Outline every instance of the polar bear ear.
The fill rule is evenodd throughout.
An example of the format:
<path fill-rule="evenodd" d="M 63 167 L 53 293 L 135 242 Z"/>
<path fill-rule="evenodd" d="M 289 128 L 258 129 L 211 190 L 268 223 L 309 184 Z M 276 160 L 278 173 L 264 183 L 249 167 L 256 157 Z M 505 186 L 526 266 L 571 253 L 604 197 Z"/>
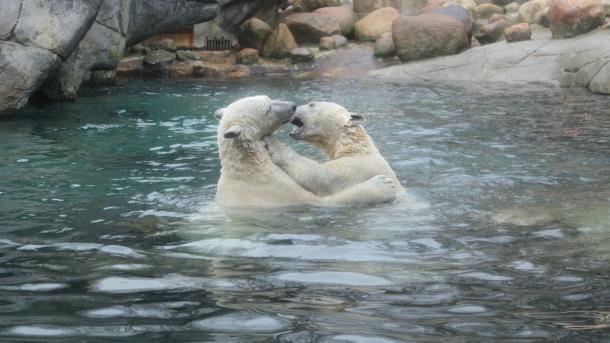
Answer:
<path fill-rule="evenodd" d="M 349 113 L 350 117 L 349 125 L 352 126 L 356 126 L 362 124 L 364 121 L 364 116 L 362 115 L 353 113 Z"/>
<path fill-rule="evenodd" d="M 241 134 L 242 129 L 241 126 L 237 125 L 234 125 L 227 129 L 224 134 L 224 138 L 230 139 L 234 139 L 239 137 Z"/>
<path fill-rule="evenodd" d="M 216 110 L 214 114 L 214 117 L 218 120 L 220 120 L 222 117 L 224 113 L 225 109 L 226 108 L 223 108 Z"/>

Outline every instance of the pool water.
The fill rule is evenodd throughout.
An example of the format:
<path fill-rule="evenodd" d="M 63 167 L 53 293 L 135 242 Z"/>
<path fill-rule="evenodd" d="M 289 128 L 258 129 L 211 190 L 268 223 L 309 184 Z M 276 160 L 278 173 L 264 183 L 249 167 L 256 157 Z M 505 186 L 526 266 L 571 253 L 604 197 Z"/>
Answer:
<path fill-rule="evenodd" d="M 86 92 L 77 102 L 28 107 L 12 118 L 0 121 L 0 340 L 39 342 L 123 341 L 288 342 L 607 342 L 610 338 L 610 116 L 607 97 L 537 86 L 416 84 L 407 86 L 369 84 L 361 82 L 276 82 L 212 83 L 189 81 L 131 81 Z M 241 97 L 259 94 L 304 104 L 310 100 L 337 102 L 366 117 L 365 127 L 417 203 L 379 206 L 363 209 L 306 209 L 228 214 L 213 206 L 219 172 L 214 111 Z M 286 126 L 278 136 L 303 154 L 321 158 L 313 148 L 290 140 Z"/>

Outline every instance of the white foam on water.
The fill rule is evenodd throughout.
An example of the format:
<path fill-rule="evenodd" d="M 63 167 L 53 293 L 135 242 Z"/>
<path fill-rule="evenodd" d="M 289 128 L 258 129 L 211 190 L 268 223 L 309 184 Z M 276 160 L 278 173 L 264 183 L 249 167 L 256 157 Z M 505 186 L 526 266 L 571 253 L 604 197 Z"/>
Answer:
<path fill-rule="evenodd" d="M 556 239 L 564 238 L 564 235 L 561 229 L 551 229 L 547 230 L 544 230 L 533 232 L 532 235 L 539 238 L 558 238 Z"/>
<path fill-rule="evenodd" d="M 511 264 L 508 265 L 517 270 L 535 273 L 541 273 L 545 271 L 544 267 L 537 266 L 532 263 L 533 262 L 521 260 L 517 260 L 510 263 Z"/>
<path fill-rule="evenodd" d="M 356 286 L 387 286 L 395 284 L 389 280 L 379 277 L 365 274 L 350 272 L 318 271 L 320 272 L 293 272 L 278 274 L 275 278 L 282 281 L 317 284 L 341 285 Z"/>
<path fill-rule="evenodd" d="M 344 334 L 338 335 L 328 336 L 321 339 L 320 342 L 329 343 L 399 343 L 405 341 L 401 341 L 377 336 L 369 336 L 353 335 Z"/>
<path fill-rule="evenodd" d="M 152 266 L 144 264 L 113 264 L 115 265 L 104 266 L 97 269 L 102 270 L 112 270 L 129 271 L 142 270 L 151 268 Z"/>
<path fill-rule="evenodd" d="M 290 322 L 286 320 L 273 317 L 268 315 L 245 312 L 238 312 L 191 322 L 192 326 L 200 330 L 216 332 L 234 332 L 257 333 L 266 333 L 282 331 L 290 327 Z"/>
<path fill-rule="evenodd" d="M 271 257 L 288 258 L 308 260 L 330 260 L 353 261 L 400 261 L 401 259 L 392 256 L 388 248 L 380 244 L 360 242 L 343 242 L 344 244 L 331 245 L 319 244 L 314 245 L 310 244 L 268 244 L 264 242 L 260 242 L 238 239 L 228 239 L 214 238 L 187 243 L 177 246 L 167 246 L 166 249 L 175 249 L 184 248 L 191 252 L 195 252 L 217 256 L 265 257 Z"/>
<path fill-rule="evenodd" d="M 18 247 L 17 250 L 28 251 L 37 251 L 41 249 L 50 249 L 60 251 L 89 252 L 98 251 L 107 254 L 133 258 L 141 258 L 145 256 L 128 247 L 117 245 L 105 245 L 97 243 L 53 243 L 55 244 L 44 245 L 28 244 Z"/>
<path fill-rule="evenodd" d="M 191 313 L 182 313 L 178 311 L 187 307 L 200 305 L 200 302 L 188 302 L 172 302 L 162 303 L 140 304 L 128 306 L 114 306 L 103 308 L 89 310 L 81 312 L 82 315 L 92 318 L 117 318 L 121 317 L 128 318 L 150 318 L 165 319 L 189 317 Z"/>
<path fill-rule="evenodd" d="M 157 278 L 131 277 L 126 277 L 114 276 L 103 278 L 92 283 L 91 288 L 94 292 L 111 293 L 133 293 L 153 291 L 182 291 L 180 292 L 210 288 L 231 288 L 236 287 L 234 283 L 224 280 L 190 277 L 178 274 L 170 274 L 163 277 Z"/>
<path fill-rule="evenodd" d="M 475 314 L 480 313 L 487 312 L 487 309 L 485 307 L 476 305 L 460 305 L 448 309 L 447 311 L 451 313 L 462 314 Z"/>
<path fill-rule="evenodd" d="M 26 283 L 26 284 L 7 286 L 1 286 L 0 289 L 7 290 L 19 291 L 38 292 L 45 292 L 68 288 L 70 285 L 63 283 Z"/>
<path fill-rule="evenodd" d="M 463 277 L 470 278 L 487 281 L 508 281 L 513 280 L 513 278 L 508 276 L 496 275 L 483 272 L 471 272 L 467 273 L 459 274 L 459 276 Z"/>
<path fill-rule="evenodd" d="M 5 335 L 31 337 L 120 337 L 125 337 L 132 336 L 148 332 L 159 332 L 180 331 L 179 327 L 160 325 L 141 325 L 94 327 L 81 326 L 73 327 L 64 327 L 52 325 L 21 325 L 10 328 L 0 334 Z"/>

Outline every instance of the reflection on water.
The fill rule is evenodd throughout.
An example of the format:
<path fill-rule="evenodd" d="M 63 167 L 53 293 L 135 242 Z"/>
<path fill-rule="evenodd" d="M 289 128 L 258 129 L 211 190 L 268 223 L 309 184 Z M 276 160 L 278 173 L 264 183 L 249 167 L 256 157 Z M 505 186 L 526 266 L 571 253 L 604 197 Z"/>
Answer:
<path fill-rule="evenodd" d="M 9 341 L 79 341 L 92 337 L 140 341 L 295 342 L 537 342 L 541 341 L 602 342 L 610 340 L 610 265 L 610 118 L 606 98 L 574 91 L 507 86 L 484 87 L 447 85 L 378 86 L 343 83 L 212 84 L 170 82 L 132 82 L 95 91 L 74 102 L 24 110 L 19 117 L 0 122 L 2 161 L 0 168 L 0 335 Z M 223 213 L 212 204 L 219 168 L 216 147 L 214 110 L 242 96 L 263 94 L 304 103 L 312 99 L 335 101 L 367 117 L 366 127 L 406 187 L 422 206 L 386 205 L 365 209 L 305 209 L 244 213 Z M 289 141 L 286 127 L 279 136 L 303 153 L 320 157 L 312 148 Z"/>

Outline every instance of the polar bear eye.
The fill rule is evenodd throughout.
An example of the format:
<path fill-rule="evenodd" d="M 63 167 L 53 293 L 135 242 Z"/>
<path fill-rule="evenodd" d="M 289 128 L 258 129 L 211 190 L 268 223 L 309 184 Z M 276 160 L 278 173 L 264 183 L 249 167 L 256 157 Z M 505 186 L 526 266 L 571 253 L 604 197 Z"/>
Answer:
<path fill-rule="evenodd" d="M 315 106 L 315 103 L 311 102 L 310 104 L 309 102 L 309 107 L 312 108 L 316 107 Z"/>

